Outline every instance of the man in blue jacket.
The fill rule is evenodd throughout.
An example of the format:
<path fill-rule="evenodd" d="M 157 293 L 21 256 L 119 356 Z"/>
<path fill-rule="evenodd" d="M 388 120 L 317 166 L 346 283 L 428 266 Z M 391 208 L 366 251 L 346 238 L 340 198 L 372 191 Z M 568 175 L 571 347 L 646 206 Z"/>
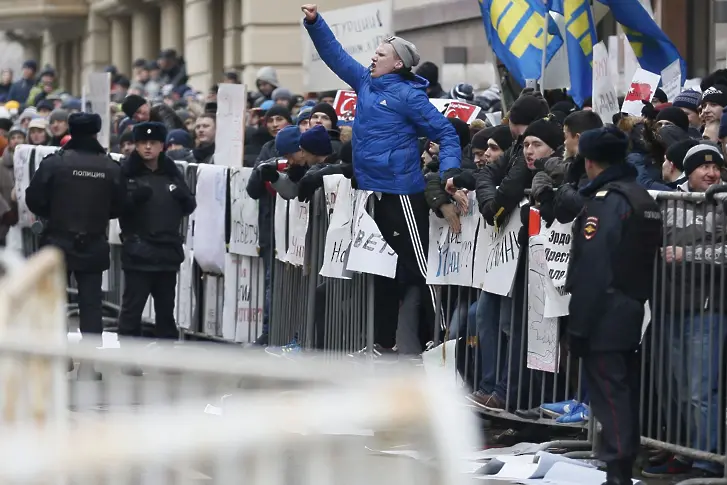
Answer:
<path fill-rule="evenodd" d="M 408 290 L 417 285 L 420 289 L 421 302 L 426 302 L 427 324 L 434 319 L 434 291 L 425 285 L 428 248 L 429 209 L 424 196 L 425 181 L 422 171 L 417 137 L 424 136 L 440 144 L 440 176 L 452 194 L 458 184 L 451 178 L 459 174 L 461 151 L 458 136 L 451 124 L 431 103 L 427 95 L 428 80 L 414 74 L 411 69 L 419 63 L 420 57 L 414 44 L 393 35 L 377 47 L 370 66 L 366 67 L 360 64 L 345 51 L 317 10 L 317 5 L 309 4 L 301 7 L 305 17 L 304 24 L 321 58 L 334 73 L 355 90 L 358 96 L 352 138 L 354 175 L 359 189 L 381 193 L 381 197 L 375 199 L 374 216 L 383 237 L 398 255 L 397 277 Z M 402 349 L 401 341 L 412 341 L 411 336 L 418 329 L 410 329 L 407 335 L 400 335 L 402 328 L 397 328 L 397 341 L 400 354 L 418 354 L 422 349 L 413 344 Z"/>

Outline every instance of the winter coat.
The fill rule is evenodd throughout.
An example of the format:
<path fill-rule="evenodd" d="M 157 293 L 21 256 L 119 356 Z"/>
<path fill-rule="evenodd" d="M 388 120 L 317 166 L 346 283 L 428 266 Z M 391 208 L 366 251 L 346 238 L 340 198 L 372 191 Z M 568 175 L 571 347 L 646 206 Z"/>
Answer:
<path fill-rule="evenodd" d="M 13 83 L 8 94 L 8 100 L 16 101 L 24 105 L 29 96 L 32 88 L 35 86 L 35 80 L 31 79 L 21 79 Z"/>
<path fill-rule="evenodd" d="M 17 202 L 13 202 L 11 199 L 12 190 L 15 184 L 14 175 L 13 153 L 7 148 L 0 159 L 0 207 L 3 213 L 0 216 L 0 243 L 4 244 L 10 227 L 17 223 L 18 213 Z"/>
<path fill-rule="evenodd" d="M 446 172 L 460 167 L 461 154 L 458 136 L 454 128 L 429 100 L 426 91 L 428 83 L 424 78 L 412 75 L 411 80 L 394 73 L 372 79 L 369 69 L 355 61 L 343 48 L 319 14 L 313 23 L 303 22 L 320 56 L 331 69 L 358 93 L 352 140 L 355 177 L 361 189 L 396 194 L 411 194 L 424 192 L 425 181 L 420 168 L 420 154 L 418 150 L 418 136 L 425 136 L 440 143 L 441 174 L 444 179 Z"/>
<path fill-rule="evenodd" d="M 515 209 L 525 196 L 525 189 L 530 187 L 533 175 L 525 162 L 522 145 L 522 137 L 520 137 L 506 152 L 495 161 L 487 165 L 476 173 L 477 186 L 476 191 L 480 212 L 488 223 L 500 222 Z"/>

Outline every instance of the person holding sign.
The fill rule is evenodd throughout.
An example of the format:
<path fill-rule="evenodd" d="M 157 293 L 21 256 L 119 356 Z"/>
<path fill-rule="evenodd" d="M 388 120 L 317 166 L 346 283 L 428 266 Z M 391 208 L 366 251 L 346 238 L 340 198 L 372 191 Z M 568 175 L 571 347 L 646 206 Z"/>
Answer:
<path fill-rule="evenodd" d="M 578 147 L 585 161 L 585 170 L 590 183 L 580 191 L 586 198 L 585 205 L 573 224 L 573 243 L 565 288 L 571 295 L 566 331 L 572 356 L 582 358 L 592 413 L 602 425 L 602 445 L 600 457 L 607 465 L 607 485 L 631 484 L 632 471 L 640 446 L 639 401 L 640 380 L 639 373 L 640 362 L 637 352 L 640 346 L 645 303 L 652 296 L 654 261 L 662 241 L 662 216 L 658 203 L 636 181 L 636 170 L 625 161 L 629 142 L 626 134 L 611 126 L 587 131 L 581 134 Z"/>
<path fill-rule="evenodd" d="M 359 189 L 382 193 L 375 200 L 374 213 L 376 222 L 385 240 L 398 255 L 399 273 L 406 287 L 418 286 L 422 292 L 422 301 L 426 302 L 427 321 L 423 324 L 429 329 L 429 320 L 433 325 L 435 301 L 433 288 L 426 289 L 426 261 L 428 250 L 429 209 L 424 196 L 425 180 L 422 173 L 418 147 L 418 136 L 426 136 L 440 145 L 440 175 L 450 193 L 456 193 L 454 176 L 460 176 L 461 151 L 458 137 L 454 128 L 430 101 L 427 95 L 428 81 L 412 72 L 412 68 L 419 64 L 420 56 L 414 44 L 396 36 L 386 38 L 378 47 L 368 67 L 361 65 L 348 54 L 337 40 L 313 3 L 301 7 L 305 17 L 304 24 L 318 53 L 327 66 L 355 90 L 358 94 L 352 141 L 355 179 Z M 430 298 L 424 298 L 428 291 Z"/>

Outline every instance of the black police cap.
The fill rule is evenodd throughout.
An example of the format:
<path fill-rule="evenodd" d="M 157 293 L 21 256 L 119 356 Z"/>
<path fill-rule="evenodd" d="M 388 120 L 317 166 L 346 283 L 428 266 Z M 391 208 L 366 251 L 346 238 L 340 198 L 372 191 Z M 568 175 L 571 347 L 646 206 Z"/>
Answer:
<path fill-rule="evenodd" d="M 134 142 L 149 141 L 157 141 L 165 143 L 167 138 L 167 129 L 164 124 L 157 122 L 142 122 L 144 123 L 139 123 L 133 126 L 133 136 Z"/>
<path fill-rule="evenodd" d="M 71 114 L 68 119 L 69 133 L 72 138 L 94 136 L 100 132 L 102 125 L 102 120 L 99 114 L 80 112 Z"/>

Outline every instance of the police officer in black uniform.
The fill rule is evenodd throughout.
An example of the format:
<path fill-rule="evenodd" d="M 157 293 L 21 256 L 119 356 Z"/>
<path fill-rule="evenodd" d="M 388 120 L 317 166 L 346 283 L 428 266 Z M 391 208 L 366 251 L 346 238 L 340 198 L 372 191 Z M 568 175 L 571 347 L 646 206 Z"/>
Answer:
<path fill-rule="evenodd" d="M 120 174 L 120 166 L 109 157 L 96 138 L 102 124 L 99 114 L 73 113 L 68 120 L 71 139 L 62 149 L 42 160 L 25 193 L 27 206 L 35 215 L 45 220 L 40 240 L 41 244 L 56 246 L 64 252 L 67 271 L 74 275 L 77 285 L 81 332 L 84 340 L 91 340 L 100 347 L 102 328 L 102 274 L 110 265 L 107 231 L 109 220 L 119 216 L 123 208 L 125 195 Z M 90 365 L 82 364 L 79 368 L 78 377 L 96 379 L 102 378 Z"/>
<path fill-rule="evenodd" d="M 195 197 L 190 191 L 181 172 L 164 151 L 167 132 L 165 125 L 157 122 L 144 122 L 134 126 L 132 133 L 136 149 L 122 162 L 122 173 L 127 191 L 126 208 L 119 220 L 121 229 L 122 251 L 121 258 L 125 284 L 118 332 L 120 336 L 140 336 L 142 313 L 149 296 L 153 296 L 156 318 L 156 337 L 162 339 L 176 339 L 178 335 L 174 314 L 177 272 L 184 259 L 183 242 L 180 230 L 182 219 L 196 209 Z"/>
<path fill-rule="evenodd" d="M 585 159 L 586 174 L 591 182 L 580 191 L 586 199 L 585 205 L 573 224 L 574 238 L 566 288 L 571 294 L 567 331 L 571 353 L 582 359 L 590 395 L 591 410 L 602 426 L 602 458 L 607 464 L 607 485 L 631 484 L 632 468 L 638 453 L 640 440 L 639 409 L 639 366 L 637 351 L 640 345 L 645 302 L 652 296 L 652 281 L 655 257 L 661 243 L 662 219 L 659 207 L 647 191 L 635 182 L 636 170 L 625 161 L 628 144 L 627 135 L 612 126 L 587 131 L 581 134 L 578 151 Z"/>

